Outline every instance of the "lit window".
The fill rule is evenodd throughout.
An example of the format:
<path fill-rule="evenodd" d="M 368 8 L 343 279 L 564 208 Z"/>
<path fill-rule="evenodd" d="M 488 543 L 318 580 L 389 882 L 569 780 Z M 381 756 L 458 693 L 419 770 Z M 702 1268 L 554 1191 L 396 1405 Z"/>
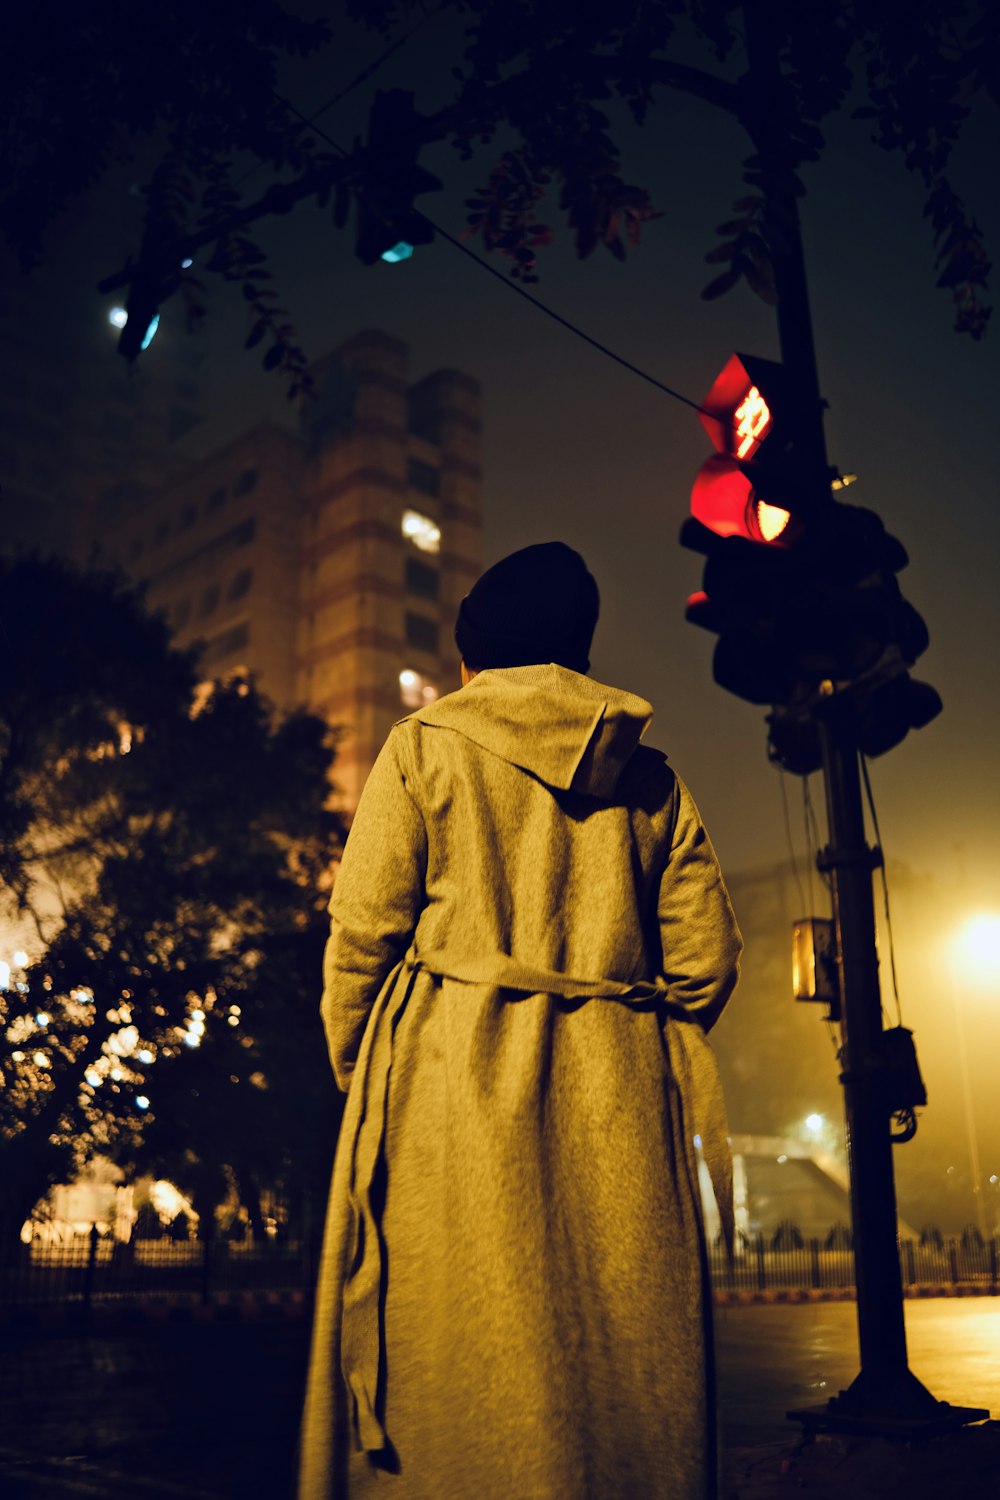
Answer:
<path fill-rule="evenodd" d="M 405 669 L 399 673 L 401 700 L 406 708 L 415 709 L 434 701 L 440 696 L 437 687 L 420 673 L 412 669 Z"/>
<path fill-rule="evenodd" d="M 440 529 L 430 517 L 416 511 L 408 509 L 404 511 L 402 518 L 402 533 L 405 538 L 411 541 L 419 550 L 430 553 L 436 553 L 440 551 L 441 534 Z"/>

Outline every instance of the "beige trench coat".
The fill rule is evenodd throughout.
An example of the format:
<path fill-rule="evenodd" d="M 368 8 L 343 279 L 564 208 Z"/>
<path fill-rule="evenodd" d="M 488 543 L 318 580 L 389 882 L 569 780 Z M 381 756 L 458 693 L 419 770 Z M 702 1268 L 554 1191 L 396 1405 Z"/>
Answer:
<path fill-rule="evenodd" d="M 300 1464 L 300 1500 L 377 1495 L 413 1500 L 701 1500 L 714 1491 L 715 1443 L 708 1291 L 693 1136 L 700 1133 L 724 1220 L 731 1225 L 729 1162 L 718 1076 L 706 1037 L 734 988 L 741 942 L 713 850 L 689 794 L 658 752 L 638 745 L 652 714 L 644 700 L 554 665 L 481 672 L 469 686 L 406 718 L 394 728 L 364 789 L 333 894 L 322 1011 L 337 1084 L 348 1093 L 335 1164 L 318 1292 Z"/>

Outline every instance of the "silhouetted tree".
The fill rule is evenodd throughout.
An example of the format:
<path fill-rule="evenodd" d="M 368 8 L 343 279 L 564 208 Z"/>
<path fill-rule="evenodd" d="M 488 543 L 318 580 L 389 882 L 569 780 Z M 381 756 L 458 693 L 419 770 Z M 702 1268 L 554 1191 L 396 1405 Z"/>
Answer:
<path fill-rule="evenodd" d="M 160 1158 L 142 1142 L 176 1111 L 200 1170 L 192 1186 L 199 1212 L 226 1190 L 225 1170 L 240 1134 L 229 1127 L 230 1073 L 259 1073 L 267 1084 L 288 1055 L 251 1034 L 238 1008 L 243 996 L 256 995 L 272 944 L 303 945 L 312 959 L 341 826 L 329 810 L 330 730 L 321 720 L 301 713 L 273 723 L 270 708 L 248 681 L 221 683 L 195 707 L 196 653 L 172 650 L 164 621 L 146 615 L 139 595 L 109 575 L 83 575 L 62 563 L 26 559 L 0 564 L 5 671 L 0 682 L 0 917 L 33 959 L 0 995 L 0 1219 L 15 1236 L 37 1199 L 94 1154 L 158 1169 L 171 1154 L 164 1145 Z M 319 962 L 309 995 L 273 985 L 271 1036 L 288 1026 L 305 1053 L 325 1051 L 317 1010 Z M 184 1118 L 177 1102 L 189 1088 L 187 1067 L 215 1111 Z M 334 1089 L 327 1078 L 327 1101 L 305 1094 L 302 1106 L 326 1122 Z M 267 1132 L 245 1137 L 256 1152 Z"/>
<path fill-rule="evenodd" d="M 693 94 L 745 124 L 750 114 L 744 25 L 748 7 L 763 6 L 774 35 L 781 76 L 769 101 L 791 188 L 804 193 L 798 171 L 824 152 L 823 122 L 846 107 L 869 122 L 875 144 L 898 153 L 923 186 L 939 284 L 953 295 L 957 329 L 981 337 L 989 314 L 981 299 L 989 267 L 980 231 L 948 176 L 951 156 L 977 97 L 996 102 L 1000 11 L 987 0 L 949 0 L 900 8 L 880 0 L 848 0 L 825 8 L 789 0 L 626 0 L 618 5 L 581 7 L 563 0 L 442 0 L 432 11 L 438 55 L 454 61 L 447 97 L 419 105 L 428 111 L 399 146 L 400 160 L 421 143 L 448 142 L 464 159 L 502 140 L 469 207 L 466 233 L 508 260 L 514 277 L 536 280 L 538 252 L 554 235 L 543 204 L 550 193 L 583 258 L 601 245 L 620 260 L 656 212 L 648 191 L 625 178 L 615 107 L 621 104 L 646 131 L 658 130 L 657 108 L 665 91 Z M 203 269 L 241 283 L 251 319 L 248 348 L 266 341 L 263 363 L 288 375 L 291 395 L 304 388 L 306 361 L 288 314 L 280 308 L 250 224 L 307 198 L 332 205 L 336 225 L 379 202 L 398 165 L 392 150 L 334 149 L 277 89 L 279 63 L 290 55 L 326 53 L 341 80 L 362 24 L 397 44 L 429 16 L 423 0 L 352 0 L 327 20 L 300 21 L 274 0 L 259 0 L 234 25 L 228 8 L 166 0 L 155 11 L 98 0 L 68 26 L 53 23 L 51 3 L 10 12 L 18 44 L 0 49 L 9 125 L 4 145 L 0 229 L 26 265 L 37 258 L 52 217 L 138 138 L 156 141 L 159 163 L 145 181 L 145 234 L 135 254 L 153 302 L 180 289 L 197 318 Z M 764 300 L 774 300 L 759 160 L 752 155 L 742 163 L 745 190 L 719 228 L 720 241 L 706 256 L 719 269 L 702 295 L 715 298 L 744 280 Z M 273 184 L 255 205 L 246 205 L 234 174 L 249 157 L 269 170 Z M 176 246 L 196 234 L 207 247 L 196 268 L 184 270 Z M 371 98 L 377 85 L 369 67 L 354 81 Z"/>

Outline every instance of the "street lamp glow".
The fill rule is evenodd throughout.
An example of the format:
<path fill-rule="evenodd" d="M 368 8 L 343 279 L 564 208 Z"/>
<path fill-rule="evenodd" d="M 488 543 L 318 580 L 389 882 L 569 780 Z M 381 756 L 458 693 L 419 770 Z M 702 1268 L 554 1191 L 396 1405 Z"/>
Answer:
<path fill-rule="evenodd" d="M 956 933 L 953 945 L 954 956 L 965 978 L 987 981 L 1000 980 L 1000 916 L 984 913 L 971 917 Z"/>
<path fill-rule="evenodd" d="M 820 1114 L 814 1112 L 808 1115 L 805 1120 L 805 1125 L 810 1132 L 815 1134 L 822 1130 L 824 1123 L 824 1117 Z"/>
<path fill-rule="evenodd" d="M 29 955 L 23 950 L 16 950 L 13 955 L 13 960 L 14 964 L 22 968 L 26 967 L 29 962 Z"/>
<path fill-rule="evenodd" d="M 119 330 L 124 328 L 128 319 L 128 314 L 125 308 L 119 306 L 115 306 L 108 311 L 108 320 L 111 325 Z"/>

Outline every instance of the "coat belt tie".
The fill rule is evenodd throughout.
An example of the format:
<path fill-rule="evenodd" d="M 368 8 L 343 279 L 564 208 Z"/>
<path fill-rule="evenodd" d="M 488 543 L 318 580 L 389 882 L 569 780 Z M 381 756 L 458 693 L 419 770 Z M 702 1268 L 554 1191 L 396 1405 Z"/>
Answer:
<path fill-rule="evenodd" d="M 734 1227 L 731 1154 L 721 1080 L 713 1050 L 699 1021 L 683 1005 L 670 1000 L 664 979 L 629 983 L 608 979 L 584 979 L 527 965 L 501 952 L 471 958 L 431 951 L 418 953 L 413 946 L 386 979 L 371 1011 L 352 1086 L 361 1091 L 358 1122 L 352 1143 L 349 1198 L 352 1219 L 342 1306 L 341 1355 L 343 1375 L 351 1397 L 351 1422 L 356 1448 L 370 1452 L 383 1451 L 388 1440 L 377 1410 L 384 1346 L 382 1277 L 384 1258 L 375 1192 L 376 1175 L 383 1156 L 394 1033 L 421 970 L 439 980 L 579 1000 L 610 1000 L 637 1005 L 657 1003 L 668 1020 L 664 1028 L 671 1066 L 685 1104 L 686 1155 L 695 1185 L 697 1181 L 693 1136 L 697 1131 L 714 1190 L 727 1249 L 732 1254 Z"/>

